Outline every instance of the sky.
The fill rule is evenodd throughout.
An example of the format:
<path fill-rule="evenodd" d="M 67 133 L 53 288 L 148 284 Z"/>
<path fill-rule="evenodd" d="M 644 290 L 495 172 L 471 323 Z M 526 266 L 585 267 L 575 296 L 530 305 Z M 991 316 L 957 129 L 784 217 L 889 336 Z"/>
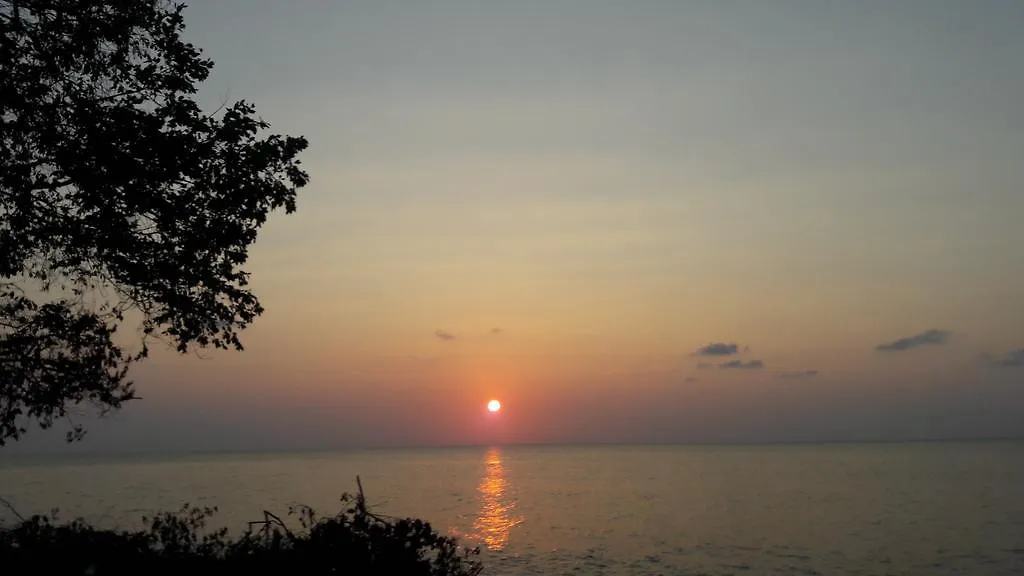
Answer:
<path fill-rule="evenodd" d="M 186 11 L 187 37 L 217 63 L 199 98 L 211 110 L 225 100 L 248 99 L 276 132 L 307 136 L 311 146 L 302 159 L 312 178 L 294 215 L 272 217 L 251 252 L 252 285 L 267 311 L 244 335 L 245 352 L 179 357 L 163 350 L 132 372 L 142 399 L 96 424 L 76 450 L 272 450 L 523 442 L 771 442 L 1024 436 L 1024 113 L 1024 5 L 1016 0 L 722 1 L 353 1 L 193 0 Z M 55 434 L 32 433 L 15 450 L 68 449 Z M 497 416 L 483 410 L 492 397 L 506 406 Z"/>

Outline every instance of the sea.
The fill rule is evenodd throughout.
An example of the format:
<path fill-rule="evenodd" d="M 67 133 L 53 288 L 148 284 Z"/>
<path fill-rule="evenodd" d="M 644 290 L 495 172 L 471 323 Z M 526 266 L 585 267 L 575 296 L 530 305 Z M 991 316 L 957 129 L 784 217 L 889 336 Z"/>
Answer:
<path fill-rule="evenodd" d="M 960 574 L 981 575 L 1024 574 L 1024 441 L 840 444 L 629 446 L 509 446 L 407 450 L 385 449 L 330 452 L 90 456 L 0 455 L 0 494 L 23 515 L 59 510 L 60 519 L 83 518 L 98 526 L 135 528 L 145 515 L 178 509 L 185 504 L 218 507 L 213 523 L 239 531 L 267 510 L 282 516 L 297 503 L 325 513 L 339 511 L 341 494 L 355 491 L 358 476 L 368 501 L 381 514 L 422 518 L 470 546 L 481 546 L 486 575 L 800 574 L 915 575 Z M 0 510 L 0 521 L 11 521 L 10 511 Z"/>

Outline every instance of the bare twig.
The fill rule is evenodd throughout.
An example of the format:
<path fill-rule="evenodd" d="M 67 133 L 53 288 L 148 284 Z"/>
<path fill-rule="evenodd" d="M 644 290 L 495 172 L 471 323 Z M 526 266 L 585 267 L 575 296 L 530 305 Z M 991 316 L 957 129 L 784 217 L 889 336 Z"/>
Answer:
<path fill-rule="evenodd" d="M 356 506 L 358 512 L 382 523 L 389 523 L 398 519 L 392 516 L 376 514 L 368 509 L 365 496 L 360 477 L 357 475 L 356 479 L 358 491 L 356 499 Z"/>
<path fill-rule="evenodd" d="M 283 530 L 289 538 L 294 538 L 294 535 L 280 517 L 266 510 L 262 513 L 264 514 L 264 519 L 260 521 L 252 521 L 248 522 L 250 533 L 254 525 L 262 525 L 261 531 L 268 536 L 273 526 L 276 526 Z"/>
<path fill-rule="evenodd" d="M 15 516 L 22 522 L 26 522 L 26 520 L 14 507 L 6 498 L 0 497 L 0 505 L 2 505 L 6 508 Z"/>

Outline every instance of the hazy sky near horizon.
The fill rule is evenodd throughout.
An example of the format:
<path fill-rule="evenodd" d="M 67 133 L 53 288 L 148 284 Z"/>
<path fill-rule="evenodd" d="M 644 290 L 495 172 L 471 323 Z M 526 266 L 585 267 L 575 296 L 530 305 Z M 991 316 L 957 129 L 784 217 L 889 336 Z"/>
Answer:
<path fill-rule="evenodd" d="M 217 65 L 201 97 L 211 109 L 225 99 L 249 99 L 276 132 L 307 135 L 311 145 L 303 160 L 312 177 L 293 216 L 273 216 L 251 253 L 252 284 L 267 311 L 244 336 L 247 351 L 199 359 L 160 354 L 134 372 L 142 399 L 95 428 L 80 450 L 181 448 L 274 449 L 353 445 L 485 443 L 507 441 L 752 441 L 1004 436 L 1024 434 L 1024 350 L 1024 288 L 1024 3 L 1016 1 L 642 1 L 580 0 L 496 2 L 194 0 L 185 11 L 189 36 Z M 30 434 L 17 449 L 62 446 L 52 435 Z M 482 413 L 491 396 L 507 405 L 497 418 Z"/>

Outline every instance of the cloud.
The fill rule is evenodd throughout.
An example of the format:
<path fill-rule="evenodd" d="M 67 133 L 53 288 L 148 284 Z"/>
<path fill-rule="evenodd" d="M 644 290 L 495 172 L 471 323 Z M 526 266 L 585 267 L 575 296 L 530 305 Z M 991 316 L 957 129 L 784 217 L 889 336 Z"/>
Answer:
<path fill-rule="evenodd" d="M 727 356 L 737 354 L 739 351 L 739 345 L 735 343 L 713 342 L 697 349 L 693 356 Z"/>
<path fill-rule="evenodd" d="M 705 370 L 714 368 L 714 364 L 710 363 L 706 363 L 702 362 L 703 363 L 698 363 L 696 367 L 700 370 Z"/>
<path fill-rule="evenodd" d="M 813 369 L 803 370 L 795 371 L 783 372 L 779 374 L 779 378 L 792 379 L 808 378 L 817 376 L 820 371 Z"/>
<path fill-rule="evenodd" d="M 915 335 L 898 339 L 889 343 L 880 344 L 876 346 L 876 350 L 885 352 L 890 351 L 903 351 L 923 346 L 928 346 L 943 345 L 947 343 L 951 332 L 944 330 L 930 329 Z"/>
<path fill-rule="evenodd" d="M 445 331 L 438 329 L 435 333 L 436 338 L 443 341 L 452 341 L 458 339 L 455 335 Z"/>
<path fill-rule="evenodd" d="M 728 362 L 722 363 L 718 365 L 719 369 L 730 369 L 753 370 L 759 370 L 764 368 L 764 363 L 760 360 L 753 360 L 745 362 L 740 360 L 734 360 Z"/>
<path fill-rule="evenodd" d="M 984 357 L 994 365 L 1002 367 L 1024 367 L 1024 348 L 1010 351 L 1000 356 L 996 357 L 989 355 L 984 355 Z"/>
<path fill-rule="evenodd" d="M 490 334 L 495 335 L 499 335 L 503 333 L 504 329 L 497 327 L 490 329 Z"/>
<path fill-rule="evenodd" d="M 698 378 L 696 377 L 690 376 L 685 379 L 685 382 L 690 383 L 692 383 L 698 381 Z"/>

